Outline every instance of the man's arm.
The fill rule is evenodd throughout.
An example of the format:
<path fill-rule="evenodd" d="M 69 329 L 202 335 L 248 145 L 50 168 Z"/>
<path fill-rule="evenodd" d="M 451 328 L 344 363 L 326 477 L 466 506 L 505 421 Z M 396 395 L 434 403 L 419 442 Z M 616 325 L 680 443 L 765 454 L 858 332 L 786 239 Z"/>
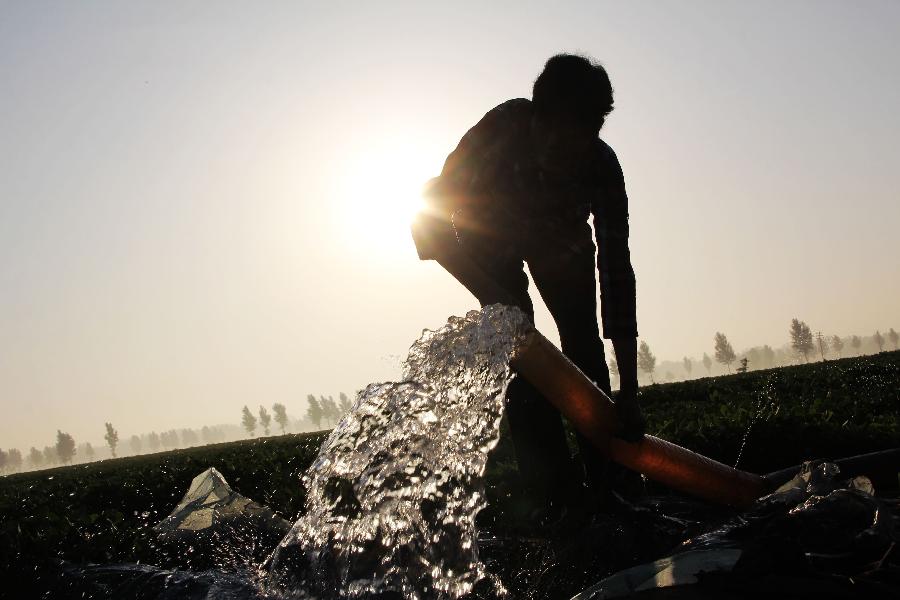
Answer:
<path fill-rule="evenodd" d="M 604 337 L 612 340 L 619 370 L 620 390 L 616 399 L 617 411 L 626 428 L 623 437 L 636 440 L 643 433 L 645 424 L 637 402 L 637 357 L 636 290 L 635 277 L 630 258 L 629 245 L 628 202 L 622 169 L 613 150 L 604 143 L 606 155 L 603 188 L 593 207 L 594 224 L 598 250 L 597 261 L 601 295 L 601 318 Z"/>
<path fill-rule="evenodd" d="M 629 395 L 634 395 L 638 389 L 636 361 L 637 351 L 637 342 L 635 337 L 615 337 L 612 341 L 619 371 L 620 388 L 620 392 Z"/>

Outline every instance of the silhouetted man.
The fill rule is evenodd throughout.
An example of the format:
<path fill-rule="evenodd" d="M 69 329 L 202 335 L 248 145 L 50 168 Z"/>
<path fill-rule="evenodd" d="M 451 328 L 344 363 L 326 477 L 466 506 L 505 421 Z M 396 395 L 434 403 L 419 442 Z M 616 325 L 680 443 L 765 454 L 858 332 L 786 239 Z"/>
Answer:
<path fill-rule="evenodd" d="M 513 99 L 496 106 L 465 134 L 427 190 L 428 212 L 452 229 L 457 243 L 503 291 L 505 296 L 534 319 L 524 262 L 558 327 L 563 353 L 610 396 L 610 380 L 597 321 L 595 258 L 599 274 L 603 336 L 612 340 L 618 362 L 621 383 L 615 406 L 625 426 L 625 439 L 640 439 L 645 425 L 637 400 L 635 282 L 628 244 L 628 213 L 623 174 L 614 151 L 597 136 L 613 106 L 613 91 L 605 68 L 577 55 L 554 55 L 533 85 L 532 99 Z M 582 480 L 573 467 L 559 413 L 525 380 L 517 376 L 507 390 L 507 415 L 522 477 L 529 491 L 546 506 L 543 515 L 553 515 L 572 498 Z M 584 438 L 578 440 L 588 486 L 603 491 L 605 462 Z M 422 250 L 422 231 L 413 230 L 422 259 L 435 258 Z M 482 306 L 501 300 L 483 292 L 478 298 Z M 593 214 L 596 248 L 587 220 Z"/>

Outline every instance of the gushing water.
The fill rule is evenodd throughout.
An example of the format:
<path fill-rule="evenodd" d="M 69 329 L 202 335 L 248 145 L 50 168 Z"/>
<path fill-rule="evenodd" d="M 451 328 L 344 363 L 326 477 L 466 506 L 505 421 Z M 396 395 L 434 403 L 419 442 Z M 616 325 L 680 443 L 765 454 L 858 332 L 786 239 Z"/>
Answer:
<path fill-rule="evenodd" d="M 302 589 L 315 596 L 358 598 L 392 590 L 407 598 L 456 598 L 472 590 L 474 584 L 488 575 L 478 557 L 474 519 L 485 504 L 482 479 L 488 454 L 497 443 L 505 390 L 511 376 L 509 358 L 532 325 L 518 308 L 492 305 L 461 318 L 453 316 L 441 330 L 423 332 L 404 362 L 402 381 L 369 385 L 357 398 L 351 410 L 330 435 L 303 479 L 307 492 L 306 511 L 274 552 L 269 569 L 272 583 L 282 589 Z"/>

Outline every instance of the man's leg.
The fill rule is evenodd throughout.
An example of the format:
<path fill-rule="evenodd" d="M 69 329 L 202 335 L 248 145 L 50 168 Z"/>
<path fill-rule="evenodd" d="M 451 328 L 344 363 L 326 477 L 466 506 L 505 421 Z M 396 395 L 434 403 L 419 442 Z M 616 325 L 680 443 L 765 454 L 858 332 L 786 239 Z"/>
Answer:
<path fill-rule="evenodd" d="M 530 382 L 515 374 L 507 388 L 506 401 L 506 414 L 514 447 L 521 480 L 525 493 L 539 512 L 559 507 L 566 499 L 564 491 L 574 475 L 574 470 L 560 414 Z M 516 265 L 490 266 L 485 271 L 517 300 L 516 305 L 524 311 L 533 323 L 534 317 L 533 306 L 527 292 L 528 281 L 521 261 Z M 483 306 L 491 302 L 481 301 Z"/>
<path fill-rule="evenodd" d="M 569 501 L 576 474 L 559 412 L 525 379 L 516 374 L 508 387 L 506 411 L 522 483 L 526 493 L 533 501 L 539 511 L 549 510 L 553 513 Z"/>
<path fill-rule="evenodd" d="M 596 286 L 594 271 L 595 259 L 593 243 L 584 243 L 582 251 L 574 251 L 567 247 L 558 249 L 552 244 L 540 247 L 528 257 L 528 264 L 536 286 L 555 321 L 558 328 L 563 353 L 605 393 L 611 395 L 610 379 L 597 319 Z M 583 435 L 577 434 L 579 450 L 585 470 L 585 480 L 596 496 L 600 497 L 605 493 L 607 461 Z"/>
<path fill-rule="evenodd" d="M 506 403 L 506 414 L 515 451 L 521 479 L 526 493 L 540 511 L 558 506 L 566 499 L 563 491 L 572 480 L 574 470 L 560 414 L 525 378 L 515 375 L 507 388 Z M 516 258 L 517 253 L 504 246 L 502 239 L 461 231 L 460 240 L 463 248 L 481 268 L 528 316 L 533 323 L 534 317 L 533 305 L 528 294 L 528 280 L 522 258 Z M 496 302 L 496 298 L 478 297 L 482 306 Z"/>

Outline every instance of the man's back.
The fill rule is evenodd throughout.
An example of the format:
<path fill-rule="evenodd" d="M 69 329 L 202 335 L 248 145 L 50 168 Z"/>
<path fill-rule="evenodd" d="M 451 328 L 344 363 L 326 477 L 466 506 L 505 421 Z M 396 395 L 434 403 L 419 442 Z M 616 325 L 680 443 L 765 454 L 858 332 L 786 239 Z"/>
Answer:
<path fill-rule="evenodd" d="M 573 173 L 558 175 L 541 170 L 531 143 L 531 123 L 534 116 L 534 106 L 531 100 L 521 98 L 505 101 L 489 111 L 465 134 L 446 160 L 440 178 L 440 190 L 435 191 L 440 210 L 448 215 L 461 211 L 452 219 L 457 229 L 457 236 L 465 237 L 467 227 L 490 233 L 490 240 L 498 256 L 527 259 L 548 246 L 568 248 L 573 253 L 595 252 L 587 220 L 593 214 L 601 295 L 604 300 L 601 306 L 605 338 L 618 333 L 637 336 L 635 309 L 635 280 L 628 247 L 628 210 L 622 170 L 613 149 L 597 136 L 594 140 L 589 159 Z"/>
<path fill-rule="evenodd" d="M 612 162 L 616 158 L 611 148 L 598 137 L 589 160 L 576 174 L 555 175 L 542 170 L 536 159 L 530 138 L 530 129 L 534 111 L 533 102 L 519 97 L 500 104 L 487 113 L 462 138 L 457 147 L 446 159 L 440 178 L 464 196 L 489 200 L 491 207 L 505 212 L 510 219 L 531 220 L 587 220 L 594 203 L 602 200 L 602 187 L 615 172 Z"/>

